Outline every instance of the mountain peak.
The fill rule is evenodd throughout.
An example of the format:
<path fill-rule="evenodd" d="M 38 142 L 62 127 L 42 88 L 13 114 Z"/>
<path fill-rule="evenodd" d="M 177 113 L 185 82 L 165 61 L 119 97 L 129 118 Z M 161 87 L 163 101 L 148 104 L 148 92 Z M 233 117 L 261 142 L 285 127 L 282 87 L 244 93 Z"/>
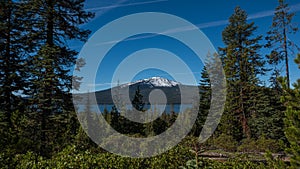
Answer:
<path fill-rule="evenodd" d="M 179 85 L 180 85 L 180 83 L 175 81 L 160 77 L 152 77 L 150 78 L 144 79 L 122 85 L 121 87 L 124 87 L 138 84 L 139 85 L 148 85 L 152 87 L 173 87 Z"/>
<path fill-rule="evenodd" d="M 155 87 L 171 87 L 179 85 L 180 83 L 164 78 L 160 77 L 150 77 L 152 78 L 145 79 L 140 82 L 144 83 L 149 84 Z"/>

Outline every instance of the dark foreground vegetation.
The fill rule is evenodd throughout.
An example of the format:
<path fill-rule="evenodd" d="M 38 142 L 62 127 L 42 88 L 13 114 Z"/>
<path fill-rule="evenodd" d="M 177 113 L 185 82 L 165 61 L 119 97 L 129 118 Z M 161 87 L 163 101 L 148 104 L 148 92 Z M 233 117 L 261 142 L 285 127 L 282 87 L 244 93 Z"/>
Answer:
<path fill-rule="evenodd" d="M 199 135 L 209 110 L 211 97 L 211 85 L 207 70 L 213 69 L 208 62 L 202 72 L 200 84 L 200 100 L 199 114 L 195 124 L 189 135 L 178 145 L 167 152 L 156 157 L 143 159 L 121 157 L 105 151 L 92 142 L 79 124 L 72 102 L 71 89 L 79 89 L 81 77 L 72 77 L 71 72 L 77 61 L 77 72 L 85 64 L 83 59 L 76 60 L 77 52 L 68 47 L 67 40 L 74 40 L 86 41 L 90 31 L 79 29 L 79 25 L 86 23 L 92 18 L 94 14 L 84 11 L 84 0 L 23 0 L 19 1 L 4 0 L 0 2 L 0 134 L 0 168 L 180 168 L 300 168 L 300 80 L 294 84 L 290 84 L 289 59 L 294 59 L 298 46 L 289 40 L 288 35 L 296 33 L 298 29 L 294 25 L 292 21 L 294 13 L 290 12 L 287 5 L 283 0 L 279 0 L 270 30 L 265 35 L 257 35 L 255 23 L 247 21 L 247 13 L 239 7 L 236 8 L 222 34 L 224 45 L 214 57 L 219 57 L 222 61 L 227 80 L 227 98 L 223 115 L 220 124 L 210 139 L 203 144 L 199 144 L 196 139 Z M 158 119 L 150 123 L 144 124 L 130 122 L 122 117 L 122 111 L 127 111 L 114 108 L 109 112 L 105 110 L 104 115 L 111 126 L 120 132 L 135 137 L 144 137 L 159 134 L 174 123 L 177 113 L 164 114 Z M 97 120 L 97 114 L 91 112 L 87 101 L 86 110 L 78 116 L 84 120 Z M 133 101 L 134 106 L 139 110 L 143 110 L 142 95 L 137 91 Z M 217 153 L 227 158 L 220 161 L 205 157 L 202 153 Z M 295 60 L 300 69 L 300 55 Z M 270 81 L 264 82 L 260 77 L 268 77 Z M 280 69 L 284 64 L 284 77 Z M 279 157 L 273 157 L 272 153 L 279 153 Z M 266 53 L 261 53 L 261 49 L 265 49 Z M 193 108 L 186 111 L 195 111 Z M 215 75 L 212 70 L 210 75 Z"/>
<path fill-rule="evenodd" d="M 241 154 L 232 152 L 226 160 L 222 161 L 211 160 L 201 156 L 201 155 L 207 146 L 201 145 L 197 145 L 197 139 L 192 137 L 187 137 L 184 141 L 169 151 L 161 155 L 155 157 L 142 159 L 138 158 L 131 158 L 123 157 L 106 152 L 98 148 L 83 148 L 82 145 L 70 145 L 66 147 L 61 151 L 51 156 L 51 158 L 46 158 L 38 155 L 32 152 L 28 152 L 24 154 L 17 154 L 13 157 L 9 157 L 4 155 L 1 156 L 1 163 L 3 168 L 7 168 L 11 167 L 18 168 L 89 168 L 151 168 L 155 169 L 158 168 L 246 168 L 286 168 L 289 164 L 279 160 L 275 160 L 271 155 L 271 153 L 261 156 L 253 154 Z M 218 154 L 225 153 L 225 151 L 210 151 Z"/>

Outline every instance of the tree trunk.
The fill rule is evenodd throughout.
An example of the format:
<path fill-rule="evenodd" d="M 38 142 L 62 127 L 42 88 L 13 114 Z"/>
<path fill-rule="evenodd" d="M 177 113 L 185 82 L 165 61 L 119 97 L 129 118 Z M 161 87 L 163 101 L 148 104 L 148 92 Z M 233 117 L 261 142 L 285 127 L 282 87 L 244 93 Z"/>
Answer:
<path fill-rule="evenodd" d="M 290 84 L 289 71 L 288 55 L 287 42 L 286 27 L 285 23 L 284 25 L 283 33 L 284 39 L 284 44 L 283 42 L 284 50 L 285 63 L 286 69 L 286 73 L 287 83 L 287 87 L 290 88 Z"/>

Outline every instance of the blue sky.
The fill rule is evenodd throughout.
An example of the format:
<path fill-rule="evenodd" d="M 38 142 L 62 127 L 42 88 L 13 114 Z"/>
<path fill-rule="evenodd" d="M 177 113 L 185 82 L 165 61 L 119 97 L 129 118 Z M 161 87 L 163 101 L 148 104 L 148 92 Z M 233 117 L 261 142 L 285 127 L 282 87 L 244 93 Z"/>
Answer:
<path fill-rule="evenodd" d="M 131 14 L 143 12 L 162 12 L 178 16 L 190 22 L 198 27 L 209 39 L 216 49 L 224 46 L 222 42 L 222 31 L 225 27 L 229 16 L 232 15 L 234 8 L 238 5 L 248 13 L 249 18 L 249 22 L 254 21 L 258 27 L 257 34 L 265 34 L 271 25 L 272 19 L 273 11 L 277 5 L 277 0 L 229 0 L 231 1 L 217 0 L 204 1 L 196 0 L 110 0 L 86 0 L 85 7 L 87 11 L 95 12 L 96 16 L 88 23 L 81 26 L 92 31 L 91 36 L 99 29 L 108 23 L 118 18 Z M 145 36 L 137 36 L 130 40 L 117 43 L 107 54 L 98 68 L 94 87 L 95 91 L 111 87 L 111 82 L 114 71 L 123 59 L 134 52 L 149 48 L 158 48 L 170 51 L 179 56 L 190 68 L 195 78 L 199 81 L 203 64 L 198 60 L 193 57 L 194 53 L 185 45 L 167 36 Z M 167 72 L 156 69 L 149 69 L 139 71 L 133 79 L 123 80 L 119 83 L 123 83 L 153 76 L 159 76 L 173 79 Z M 300 2 L 296 0 L 288 0 L 287 2 L 290 6 L 292 10 L 296 12 L 294 19 L 294 23 L 300 26 Z M 290 63 L 291 81 L 293 82 L 300 77 L 299 71 L 293 61 L 294 57 L 290 57 Z M 76 41 L 71 41 L 69 46 L 79 52 L 84 44 Z M 300 33 L 288 37 L 300 46 Z M 93 52 L 97 55 L 98 46 Z M 122 31 L 122 27 L 120 27 L 118 31 Z M 262 50 L 263 54 L 267 50 Z M 185 31 L 184 29 L 179 31 Z M 180 83 L 186 83 L 184 81 Z"/>

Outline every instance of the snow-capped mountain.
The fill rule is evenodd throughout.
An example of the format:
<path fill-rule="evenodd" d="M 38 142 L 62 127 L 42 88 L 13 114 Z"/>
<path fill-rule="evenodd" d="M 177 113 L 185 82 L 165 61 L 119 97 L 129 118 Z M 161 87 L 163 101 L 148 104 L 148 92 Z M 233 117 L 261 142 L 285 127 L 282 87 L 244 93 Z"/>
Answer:
<path fill-rule="evenodd" d="M 98 91 L 95 92 L 97 104 L 113 104 L 113 94 L 120 93 L 119 97 L 128 104 L 131 101 L 127 100 L 125 96 L 129 94 L 129 96 L 130 100 L 132 100 L 134 96 L 137 89 L 138 88 L 139 88 L 142 95 L 143 95 L 143 99 L 145 103 L 149 103 L 149 95 L 154 89 L 158 89 L 162 91 L 165 95 L 167 99 L 168 104 L 187 103 L 191 103 L 194 99 L 197 94 L 198 87 L 196 86 L 184 85 L 178 82 L 164 78 L 160 77 L 153 77 L 145 79 L 144 79 L 133 82 L 128 83 L 109 89 Z M 181 100 L 181 90 L 184 90 L 185 92 L 189 97 L 184 100 Z M 81 95 L 83 98 L 88 97 L 85 94 Z"/>
<path fill-rule="evenodd" d="M 178 82 L 173 81 L 165 78 L 159 77 L 151 77 L 151 78 L 139 80 L 135 82 L 132 82 L 121 85 L 121 88 L 134 85 L 148 85 L 150 87 L 174 87 L 180 85 L 180 83 Z"/>

